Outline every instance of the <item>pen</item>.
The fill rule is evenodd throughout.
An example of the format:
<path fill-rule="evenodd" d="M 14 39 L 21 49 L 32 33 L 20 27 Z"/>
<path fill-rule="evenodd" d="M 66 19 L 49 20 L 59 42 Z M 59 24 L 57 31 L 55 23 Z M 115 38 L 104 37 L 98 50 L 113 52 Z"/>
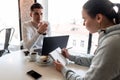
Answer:
<path fill-rule="evenodd" d="M 70 47 L 66 49 L 71 49 L 73 47 Z"/>

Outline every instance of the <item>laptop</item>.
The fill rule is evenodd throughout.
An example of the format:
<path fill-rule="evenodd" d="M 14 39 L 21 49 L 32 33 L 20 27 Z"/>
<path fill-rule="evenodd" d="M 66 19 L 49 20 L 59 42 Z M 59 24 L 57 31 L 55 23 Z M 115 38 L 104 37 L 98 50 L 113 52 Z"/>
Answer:
<path fill-rule="evenodd" d="M 34 50 L 39 53 L 42 53 L 38 55 L 47 55 L 58 47 L 62 48 L 66 48 L 68 42 L 69 36 L 70 35 L 64 35 L 62 36 L 54 36 L 48 37 L 44 37 L 43 41 L 43 45 L 41 50 L 40 48 L 38 52 L 38 50 Z"/>

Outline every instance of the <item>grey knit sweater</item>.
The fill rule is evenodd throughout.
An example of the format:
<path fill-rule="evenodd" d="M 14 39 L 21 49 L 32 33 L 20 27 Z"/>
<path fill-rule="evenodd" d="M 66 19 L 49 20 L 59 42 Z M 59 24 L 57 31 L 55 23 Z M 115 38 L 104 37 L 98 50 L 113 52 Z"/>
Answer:
<path fill-rule="evenodd" d="M 95 56 L 85 57 L 75 56 L 71 55 L 69 59 L 72 61 L 73 61 L 77 64 L 88 66 L 90 66 L 84 77 L 81 77 L 81 75 L 79 75 L 74 72 L 70 70 L 65 67 L 62 70 L 63 75 L 65 76 L 66 80 L 120 80 L 120 24 L 112 26 L 111 26 L 104 31 L 99 31 L 99 37 L 98 46 L 95 52 Z"/>

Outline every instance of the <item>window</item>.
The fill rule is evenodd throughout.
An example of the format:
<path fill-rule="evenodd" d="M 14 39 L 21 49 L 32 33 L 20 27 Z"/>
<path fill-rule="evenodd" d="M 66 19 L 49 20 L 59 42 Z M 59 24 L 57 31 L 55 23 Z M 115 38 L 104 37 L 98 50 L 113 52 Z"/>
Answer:
<path fill-rule="evenodd" d="M 7 0 L 1 0 L 0 3 L 0 11 L 1 9 L 0 16 L 0 30 L 4 28 L 11 27 L 15 28 L 15 32 L 13 36 L 12 41 L 9 43 L 12 45 L 18 45 L 20 40 L 19 37 L 19 23 L 18 8 L 18 0 L 11 0 L 13 1 Z M 1 40 L 0 43 L 3 44 L 1 42 L 4 42 L 2 41 L 3 39 L 1 36 Z"/>
<path fill-rule="evenodd" d="M 51 1 L 45 0 L 47 1 L 43 0 L 37 0 L 37 2 L 41 3 L 43 5 L 44 9 L 44 13 L 48 13 L 47 14 L 43 16 L 45 17 L 48 16 L 48 18 L 44 18 L 44 19 L 49 21 L 51 26 L 52 34 L 53 35 L 70 35 L 70 36 L 69 40 L 68 45 L 67 47 L 71 47 L 72 46 L 75 52 L 76 51 L 83 53 L 87 53 L 87 49 L 88 43 L 89 33 L 85 28 L 85 26 L 83 26 L 83 22 L 81 14 L 82 7 L 83 3 L 87 0 L 82 1 L 78 0 L 49 0 Z M 45 6 L 46 5 L 48 6 Z"/>
<path fill-rule="evenodd" d="M 50 22 L 52 30 L 52 35 L 68 35 L 66 34 L 70 35 L 70 38 L 68 43 L 68 47 L 72 46 L 75 52 L 76 51 L 82 53 L 87 53 L 88 47 L 89 33 L 86 29 L 84 25 L 83 27 L 83 21 L 81 15 L 82 5 L 88 0 L 45 0 L 47 1 L 43 0 L 37 0 L 37 2 L 40 2 L 43 6 L 44 7 L 45 5 L 45 13 L 46 13 L 48 14 L 43 16 L 48 17 L 44 20 L 48 20 Z M 98 33 L 96 33 L 92 35 L 91 47 L 90 54 L 94 54 L 94 52 L 97 46 L 98 38 Z M 118 2 L 118 0 L 112 0 L 110 1 Z"/>

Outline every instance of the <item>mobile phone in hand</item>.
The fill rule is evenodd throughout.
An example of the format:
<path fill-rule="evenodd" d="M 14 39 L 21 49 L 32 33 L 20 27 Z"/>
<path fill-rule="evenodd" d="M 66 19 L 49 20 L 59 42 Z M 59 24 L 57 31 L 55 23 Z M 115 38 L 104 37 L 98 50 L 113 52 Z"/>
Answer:
<path fill-rule="evenodd" d="M 33 70 L 31 70 L 27 72 L 27 74 L 35 79 L 37 79 L 41 77 L 42 77 L 42 75 Z"/>

